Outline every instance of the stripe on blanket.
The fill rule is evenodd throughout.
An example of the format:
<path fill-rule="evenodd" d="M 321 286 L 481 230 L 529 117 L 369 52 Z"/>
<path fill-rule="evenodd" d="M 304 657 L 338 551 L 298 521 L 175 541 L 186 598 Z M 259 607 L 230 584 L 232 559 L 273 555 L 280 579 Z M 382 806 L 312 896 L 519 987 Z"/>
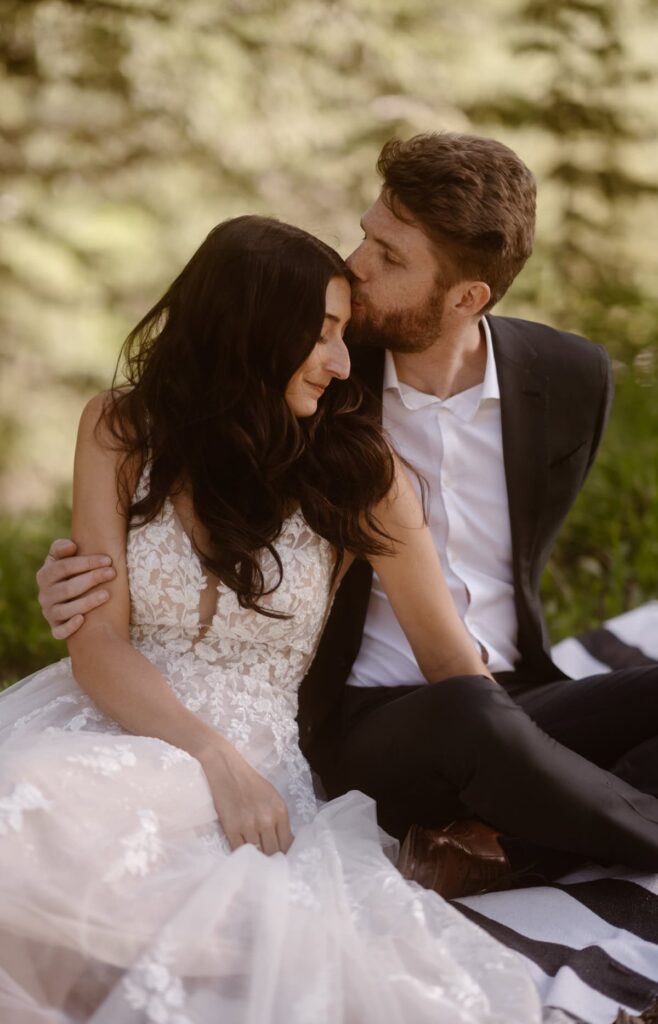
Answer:
<path fill-rule="evenodd" d="M 617 1006 L 621 1004 L 637 1013 L 645 1008 L 658 990 L 658 979 L 649 978 L 617 961 L 603 949 L 595 945 L 578 950 L 564 944 L 529 938 L 518 931 L 486 916 L 467 905 L 462 905 L 461 909 L 470 920 L 484 928 L 501 942 L 538 966 L 544 975 L 554 977 L 567 965 L 581 982 L 600 993 L 613 1003 L 612 1013 L 614 1018 Z"/>
<path fill-rule="evenodd" d="M 455 905 L 471 919 L 524 958 L 546 1008 L 555 1008 L 579 1024 L 613 1024 L 620 1008 L 637 1015 L 658 996 L 658 876 L 646 876 L 620 867 L 616 869 L 590 865 L 550 886 L 500 892 L 455 901 Z M 650 664 L 658 660 L 658 600 L 606 622 L 605 627 L 559 643 L 553 651 L 554 660 L 565 673 L 575 679 L 615 669 Z"/>
<path fill-rule="evenodd" d="M 588 631 L 581 636 L 562 641 L 553 648 L 552 655 L 554 661 L 569 677 L 580 678 L 608 670 L 651 663 L 658 660 L 658 601 L 652 601 L 634 610 L 607 621 L 602 628 Z"/>
<path fill-rule="evenodd" d="M 603 878 L 603 879 L 557 884 L 553 887 L 562 891 L 579 901 L 590 910 L 609 923 L 625 929 L 630 920 L 633 924 L 633 933 L 647 942 L 658 945 L 658 897 L 630 880 L 618 878 Z"/>
<path fill-rule="evenodd" d="M 604 628 L 600 628 L 582 633 L 578 639 L 582 646 L 600 662 L 604 664 L 611 670 L 617 670 L 646 665 L 651 665 L 655 664 L 655 658 L 647 657 L 638 647 L 626 643 L 610 631 Z"/>

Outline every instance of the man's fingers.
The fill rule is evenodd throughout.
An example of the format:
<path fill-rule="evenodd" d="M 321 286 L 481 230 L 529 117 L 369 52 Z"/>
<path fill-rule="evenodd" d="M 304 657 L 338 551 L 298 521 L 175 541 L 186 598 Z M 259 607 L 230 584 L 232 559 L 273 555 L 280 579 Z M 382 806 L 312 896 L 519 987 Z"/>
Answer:
<path fill-rule="evenodd" d="M 90 556 L 78 556 L 50 562 L 38 574 L 39 582 L 42 587 L 50 587 L 65 580 L 86 579 L 82 589 L 71 596 L 76 596 L 93 585 L 115 577 L 116 573 L 111 566 L 111 561 L 105 556 L 94 555 Z M 90 578 L 84 574 L 98 572 L 94 582 L 90 582 Z"/>
<path fill-rule="evenodd" d="M 64 604 L 54 604 L 44 612 L 52 625 L 62 625 L 75 616 L 84 616 L 108 600 L 110 594 L 105 590 L 100 590 L 83 596 L 77 600 L 68 602 Z"/>
<path fill-rule="evenodd" d="M 99 559 L 103 556 L 78 556 L 55 559 L 49 554 L 44 563 L 37 572 L 36 577 L 41 591 L 45 590 L 64 579 L 102 566 L 106 564 Z"/>
<path fill-rule="evenodd" d="M 106 570 L 111 575 L 106 578 L 112 578 L 116 573 L 112 568 L 112 561 L 109 556 L 101 555 L 91 555 L 87 556 L 77 556 L 60 560 L 53 565 L 51 571 L 55 581 L 66 579 L 86 573 L 98 570 Z"/>
<path fill-rule="evenodd" d="M 63 605 L 74 600 L 87 593 L 95 587 L 107 583 L 117 575 L 112 568 L 94 570 L 75 577 L 69 578 L 50 586 L 47 593 L 43 595 L 49 605 Z M 69 617 L 65 613 L 64 615 L 59 617 Z M 86 609 L 78 609 L 82 612 Z"/>
<path fill-rule="evenodd" d="M 84 617 L 81 615 L 77 615 L 65 622 L 52 628 L 52 636 L 57 640 L 65 640 L 76 632 L 84 622 Z"/>
<path fill-rule="evenodd" d="M 60 539 L 55 540 L 51 545 L 48 553 L 48 557 L 56 559 L 75 555 L 78 546 L 71 539 Z"/>

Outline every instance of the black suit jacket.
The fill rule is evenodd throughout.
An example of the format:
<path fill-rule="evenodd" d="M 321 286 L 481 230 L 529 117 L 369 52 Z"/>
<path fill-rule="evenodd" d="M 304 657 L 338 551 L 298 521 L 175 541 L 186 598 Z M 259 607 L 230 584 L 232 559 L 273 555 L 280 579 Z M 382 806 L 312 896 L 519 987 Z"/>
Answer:
<path fill-rule="evenodd" d="M 564 677 L 548 655 L 548 639 L 539 596 L 540 579 L 559 529 L 586 478 L 600 443 L 613 394 L 610 358 L 599 344 L 534 322 L 488 315 L 500 388 L 503 449 L 511 528 L 514 585 L 518 627 L 517 644 L 520 657 L 515 669 L 537 685 Z M 322 775 L 329 773 L 340 724 L 340 707 L 344 686 L 360 647 L 373 573 L 367 561 L 356 560 L 341 584 L 317 652 L 300 690 L 300 745 L 316 770 Z M 381 415 L 384 355 L 382 350 L 355 348 L 352 352 L 353 370 L 360 378 Z"/>

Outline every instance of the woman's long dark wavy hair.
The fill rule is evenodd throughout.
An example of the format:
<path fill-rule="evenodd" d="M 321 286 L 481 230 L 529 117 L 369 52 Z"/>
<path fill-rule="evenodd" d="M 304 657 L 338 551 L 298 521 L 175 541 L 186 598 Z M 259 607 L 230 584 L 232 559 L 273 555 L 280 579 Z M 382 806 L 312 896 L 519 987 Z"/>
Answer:
<path fill-rule="evenodd" d="M 284 399 L 286 385 L 320 338 L 325 312 L 325 291 L 332 277 L 350 278 L 346 265 L 335 251 L 303 230 L 260 216 L 241 216 L 216 226 L 159 301 L 134 328 L 124 344 L 107 407 L 106 422 L 118 447 L 126 454 L 118 474 L 126 488 L 124 468 L 130 462 L 132 475 L 149 467 L 148 493 L 137 501 L 124 491 L 129 516 L 144 524 L 156 517 L 167 497 L 184 487 L 192 499 L 195 516 L 206 529 L 209 549 L 196 551 L 205 567 L 236 593 L 241 606 L 280 618 L 258 602 L 280 584 L 283 572 L 274 544 L 286 517 L 299 506 L 310 527 L 333 544 L 338 553 L 334 579 L 347 549 L 360 556 L 389 552 L 391 538 L 378 523 L 372 509 L 394 482 L 394 460 L 375 419 L 364 411 L 362 389 L 354 379 L 333 381 L 312 416 L 297 420 Z M 280 570 L 276 585 L 267 589 L 259 561 L 260 550 L 269 549 Z M 121 364 L 128 387 L 118 385 Z"/>

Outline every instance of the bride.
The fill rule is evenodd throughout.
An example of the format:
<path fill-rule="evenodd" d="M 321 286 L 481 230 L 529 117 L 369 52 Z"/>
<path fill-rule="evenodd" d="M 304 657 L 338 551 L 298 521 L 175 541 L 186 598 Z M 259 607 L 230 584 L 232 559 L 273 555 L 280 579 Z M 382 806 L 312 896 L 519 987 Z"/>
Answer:
<path fill-rule="evenodd" d="M 297 689 L 317 644 L 335 591 L 353 558 L 368 558 L 378 574 L 428 680 L 486 672 L 452 605 L 413 487 L 376 425 L 363 413 L 342 336 L 351 311 L 347 270 L 337 253 L 303 231 L 265 218 L 246 215 L 216 227 L 165 294 L 129 336 L 125 350 L 127 383 L 93 399 L 82 413 L 74 465 L 73 535 L 81 552 L 107 551 L 117 570 L 108 602 L 91 613 L 68 643 L 70 657 L 13 686 L 0 697 L 0 1019 L 15 1024 L 426 1024 L 531 1024 L 540 1018 L 537 997 L 520 961 L 437 896 L 403 880 L 392 864 L 396 845 L 378 830 L 372 801 L 356 791 L 326 804 L 317 798 L 296 738 Z"/>

